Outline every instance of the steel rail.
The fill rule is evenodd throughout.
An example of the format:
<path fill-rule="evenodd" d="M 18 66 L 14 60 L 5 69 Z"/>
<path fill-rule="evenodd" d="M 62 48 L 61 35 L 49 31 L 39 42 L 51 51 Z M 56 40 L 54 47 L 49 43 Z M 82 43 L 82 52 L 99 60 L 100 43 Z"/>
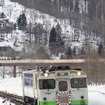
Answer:
<path fill-rule="evenodd" d="M 20 96 L 9 93 L 2 91 L 0 91 L 0 97 L 3 97 L 4 99 L 3 103 L 6 101 L 10 101 L 10 102 L 15 104 L 18 105 L 27 105 L 24 101 L 22 96 Z"/>

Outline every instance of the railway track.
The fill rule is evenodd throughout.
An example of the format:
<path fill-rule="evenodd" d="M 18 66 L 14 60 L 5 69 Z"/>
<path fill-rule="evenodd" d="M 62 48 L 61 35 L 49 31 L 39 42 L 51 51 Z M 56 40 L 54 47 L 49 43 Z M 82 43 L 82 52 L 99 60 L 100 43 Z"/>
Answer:
<path fill-rule="evenodd" d="M 10 103 L 14 103 L 16 105 L 31 105 L 26 103 L 25 104 L 23 97 L 21 96 L 16 95 L 2 91 L 0 91 L 0 97 L 1 97 L 5 100 L 2 102 L 9 101 L 10 101 Z M 91 92 L 95 92 L 99 93 L 103 95 L 105 95 L 105 93 L 98 91 L 88 91 Z M 11 105 L 12 104 L 10 104 L 10 105 Z"/>
<path fill-rule="evenodd" d="M 31 105 L 29 104 L 24 103 L 23 97 L 21 96 L 16 95 L 12 94 L 6 92 L 0 91 L 0 97 L 4 98 L 3 104 L 5 101 L 10 101 L 10 103 L 14 103 L 16 105 Z"/>

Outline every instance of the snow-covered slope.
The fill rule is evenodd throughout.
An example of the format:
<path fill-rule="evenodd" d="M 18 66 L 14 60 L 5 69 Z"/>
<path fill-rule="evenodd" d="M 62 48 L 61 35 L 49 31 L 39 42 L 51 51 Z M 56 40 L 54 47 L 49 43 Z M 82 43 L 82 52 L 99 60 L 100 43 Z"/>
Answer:
<path fill-rule="evenodd" d="M 32 9 L 27 9 L 21 5 L 17 3 L 12 2 L 9 0 L 4 0 L 4 6 L 1 7 L 0 12 L 4 12 L 8 18 L 10 22 L 16 23 L 17 19 L 18 18 L 20 14 L 24 12 L 26 15 L 28 24 L 29 23 L 33 23 L 33 26 L 35 22 L 38 23 L 39 23 L 43 24 L 45 28 L 46 28 L 50 31 L 53 26 L 55 27 L 57 24 L 58 23 L 59 23 L 62 29 L 62 37 L 66 37 L 67 40 L 66 41 L 67 43 L 66 44 L 72 40 L 72 37 L 74 33 L 74 28 L 70 26 L 69 21 L 69 20 L 62 19 L 58 19 L 52 16 L 46 15 L 48 14 L 43 14 L 36 10 Z M 80 37 L 81 43 L 76 44 L 74 43 L 72 44 L 71 42 L 70 44 L 78 46 L 79 44 L 79 46 L 83 44 L 82 43 L 84 39 L 84 37 Z"/>
<path fill-rule="evenodd" d="M 40 23 L 44 25 L 42 26 L 46 28 L 50 31 L 52 27 L 57 25 L 57 23 L 59 23 L 62 29 L 62 37 L 65 37 L 65 43 L 67 46 L 71 46 L 72 49 L 74 46 L 79 48 L 80 47 L 82 46 L 85 39 L 85 35 L 84 35 L 85 33 L 78 30 L 79 35 L 77 36 L 75 36 L 75 31 L 74 31 L 75 29 L 71 26 L 70 25 L 69 20 L 65 19 L 58 19 L 52 16 L 50 16 L 46 14 L 44 14 L 36 10 L 32 9 L 28 9 L 17 3 L 12 2 L 9 0 L 2 0 L 0 1 L 4 1 L 4 5 L 0 7 L 0 12 L 4 12 L 9 20 L 11 22 L 16 23 L 17 19 L 21 13 L 25 13 L 27 18 L 27 23 L 32 23 L 34 25 L 36 23 Z M 12 34 L 13 36 L 14 34 L 15 33 L 15 38 L 13 41 L 12 39 L 12 42 L 9 41 L 8 45 L 10 42 L 11 44 L 12 49 L 13 48 L 15 48 L 15 50 L 19 50 L 23 47 L 19 47 L 20 46 L 18 42 L 20 42 L 20 36 L 24 35 L 25 33 L 21 31 L 17 31 L 17 32 L 14 32 Z M 12 44 L 14 43 L 12 43 L 15 39 L 17 39 L 17 41 L 18 47 L 17 47 Z M 93 45 L 95 46 L 98 44 L 96 43 L 100 43 L 100 40 L 98 40 L 98 42 L 95 39 Z M 78 39 L 78 41 L 74 41 L 74 39 Z M 90 42 L 94 41 L 91 38 Z"/>

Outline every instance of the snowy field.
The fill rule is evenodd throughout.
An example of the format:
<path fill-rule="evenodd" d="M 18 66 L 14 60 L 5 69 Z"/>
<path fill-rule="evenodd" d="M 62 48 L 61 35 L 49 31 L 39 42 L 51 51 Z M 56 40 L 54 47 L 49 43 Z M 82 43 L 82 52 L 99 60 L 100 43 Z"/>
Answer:
<path fill-rule="evenodd" d="M 0 98 L 0 105 L 16 105 L 14 104 L 9 101 L 7 101 L 3 103 L 4 99 L 2 98 Z"/>
<path fill-rule="evenodd" d="M 11 78 L 1 79 L 0 82 L 0 91 L 6 91 L 10 93 L 16 94 L 22 96 L 23 92 L 22 94 L 22 84 L 21 77 L 16 77 L 18 78 Z M 105 105 L 105 101 L 103 101 L 105 98 L 105 85 L 101 85 L 97 86 L 88 86 L 88 91 L 89 91 L 88 95 L 89 99 L 89 105 Z M 3 103 L 2 102 L 4 99 L 1 98 L 0 101 L 0 105 L 10 105 L 10 104 L 9 102 Z M 15 105 L 13 104 L 11 104 L 11 105 Z"/>

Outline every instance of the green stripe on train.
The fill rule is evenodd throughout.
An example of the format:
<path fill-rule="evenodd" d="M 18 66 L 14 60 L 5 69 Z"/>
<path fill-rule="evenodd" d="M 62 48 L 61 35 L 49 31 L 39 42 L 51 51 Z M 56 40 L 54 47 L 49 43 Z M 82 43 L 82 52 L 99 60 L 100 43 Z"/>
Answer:
<path fill-rule="evenodd" d="M 88 105 L 88 100 L 72 100 L 71 103 L 71 105 Z M 40 101 L 40 104 L 38 105 L 56 105 L 56 101 Z"/>
<path fill-rule="evenodd" d="M 56 105 L 56 101 L 40 101 L 40 105 Z"/>
<path fill-rule="evenodd" d="M 73 105 L 78 104 L 88 104 L 88 100 L 71 100 L 71 104 Z"/>

